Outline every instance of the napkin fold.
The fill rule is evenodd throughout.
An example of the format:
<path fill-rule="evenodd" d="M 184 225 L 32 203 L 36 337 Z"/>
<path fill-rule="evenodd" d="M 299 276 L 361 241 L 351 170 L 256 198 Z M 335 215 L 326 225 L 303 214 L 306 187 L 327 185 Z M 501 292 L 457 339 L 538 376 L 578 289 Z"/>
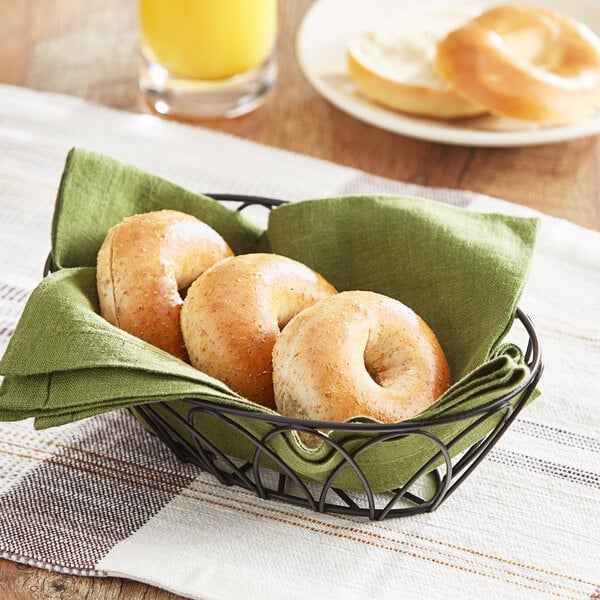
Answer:
<path fill-rule="evenodd" d="M 74 148 L 68 155 L 58 194 L 52 228 L 52 257 L 56 271 L 43 280 L 32 294 L 0 364 L 0 374 L 5 376 L 0 389 L 0 420 L 34 418 L 36 428 L 56 426 L 112 410 L 163 401 L 183 414 L 187 397 L 208 400 L 253 411 L 271 412 L 239 396 L 221 383 L 168 354 L 110 325 L 99 315 L 95 278 L 95 256 L 109 228 L 127 215 L 168 207 L 193 214 L 218 230 L 237 253 L 269 250 L 297 259 L 323 274 L 339 289 L 367 289 L 393 296 L 413 308 L 433 327 L 447 355 L 455 384 L 429 409 L 414 419 L 441 418 L 482 406 L 518 389 L 530 373 L 515 345 L 502 343 L 512 321 L 528 273 L 538 225 L 537 220 L 494 214 L 478 214 L 417 197 L 359 196 L 308 200 L 278 207 L 270 213 L 266 231 L 220 203 L 102 155 Z M 436 449 L 411 436 L 379 445 L 360 455 L 361 465 L 374 489 L 390 489 L 404 481 L 411 470 L 425 463 Z M 315 450 L 307 449 L 294 435 L 281 435 L 271 440 L 274 451 L 301 476 L 323 482 L 342 458 L 325 443 Z M 241 459 L 251 459 L 254 448 L 241 434 L 223 433 L 221 424 L 209 420 L 197 426 L 226 452 Z M 481 424 L 452 449 L 456 454 L 494 427 L 500 415 Z M 469 426 L 469 421 L 440 425 L 435 433 L 447 441 Z M 355 474 L 344 468 L 335 483 L 351 490 L 357 486 Z M 269 425 L 242 418 L 243 427 L 261 436 Z M 348 449 L 363 442 L 357 434 L 335 433 Z M 355 421 L 368 420 L 357 414 Z"/>
<path fill-rule="evenodd" d="M 178 210 L 196 216 L 221 233 L 235 253 L 246 253 L 252 251 L 258 243 L 263 231 L 240 213 L 229 209 L 211 199 L 191 192 L 173 183 L 129 165 L 102 155 L 76 148 L 69 152 L 59 187 L 51 229 L 52 255 L 54 265 L 59 268 L 88 266 L 95 267 L 97 254 L 109 228 L 118 223 L 125 217 L 138 213 L 164 209 Z"/>

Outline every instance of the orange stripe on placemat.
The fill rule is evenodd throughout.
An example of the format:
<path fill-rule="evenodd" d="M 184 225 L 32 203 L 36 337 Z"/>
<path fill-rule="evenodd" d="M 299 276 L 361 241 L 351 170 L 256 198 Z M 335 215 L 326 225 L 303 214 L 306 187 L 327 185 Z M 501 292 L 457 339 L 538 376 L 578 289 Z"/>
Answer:
<path fill-rule="evenodd" d="M 232 503 L 232 498 L 192 487 L 182 490 L 171 483 L 163 481 L 155 477 L 149 477 L 114 468 L 109 468 L 84 460 L 82 466 L 56 459 L 64 458 L 42 450 L 41 454 L 50 454 L 51 458 L 40 458 L 44 462 L 121 482 L 182 496 L 193 501 L 216 505 L 320 533 L 396 552 L 444 566 L 560 597 L 570 597 L 560 593 L 512 580 L 507 577 L 515 577 L 588 597 L 589 593 L 556 583 L 541 580 L 532 576 L 519 574 L 497 567 L 481 566 L 477 569 L 426 556 L 416 551 L 422 551 L 476 565 L 475 561 L 454 556 L 441 550 L 425 548 L 419 545 L 364 529 L 347 525 L 338 525 L 277 508 L 271 504 L 246 502 L 253 510 Z M 563 578 L 592 587 L 597 584 L 565 575 L 485 554 L 422 536 L 412 535 L 414 537 L 482 557 L 488 558 L 548 575 Z M 249 496 L 254 500 L 256 496 L 241 488 L 236 488 L 235 492 L 239 495 Z M 2 453 L 36 460 L 32 456 L 0 450 Z M 201 482 L 206 486 L 223 490 L 219 484 L 210 482 Z M 405 550 L 389 545 L 391 543 L 407 546 L 412 550 Z M 480 570 L 482 568 L 503 573 L 503 576 Z M 378 527 L 394 533 L 390 528 Z M 371 529 L 378 526 L 371 524 Z"/>
<path fill-rule="evenodd" d="M 545 460 L 534 458 L 508 450 L 495 449 L 490 455 L 492 461 L 511 466 L 524 468 L 541 474 L 560 478 L 573 483 L 600 488 L 600 474 L 590 472 Z M 550 430 L 561 438 L 557 441 L 550 438 L 546 434 L 545 439 L 590 451 L 600 451 L 600 441 L 590 437 L 546 426 L 540 426 L 534 429 L 535 423 L 517 421 L 513 427 L 526 435 L 531 435 L 535 437 L 542 437 L 541 434 L 535 435 L 527 430 L 532 429 L 541 431 Z M 150 465 L 141 465 L 134 461 L 129 461 L 60 442 L 45 440 L 43 443 L 67 450 L 102 459 L 108 459 L 137 468 L 154 471 L 160 474 L 170 474 L 178 477 L 177 471 L 155 468 Z M 37 438 L 14 432 L 7 432 L 14 437 L 39 443 Z"/>
<path fill-rule="evenodd" d="M 460 561 L 476 565 L 476 561 L 466 558 L 461 558 L 443 551 L 429 548 L 387 535 L 375 533 L 372 529 L 377 529 L 394 534 L 399 534 L 443 546 L 479 557 L 505 563 L 512 566 L 534 571 L 545 575 L 564 579 L 587 586 L 594 587 L 599 584 L 554 571 L 541 568 L 470 549 L 424 536 L 407 532 L 400 532 L 375 522 L 369 522 L 367 529 L 346 525 L 338 525 L 325 522 L 317 518 L 307 516 L 261 504 L 257 505 L 250 502 L 255 507 L 313 524 L 317 524 L 352 534 L 361 534 L 386 541 L 405 545 L 410 547 L 450 558 L 456 558 Z M 558 583 L 548 582 L 535 577 L 512 572 L 498 567 L 485 567 L 486 568 L 547 585 L 580 594 L 588 593 Z M 236 488 L 234 492 L 256 499 L 256 495 L 241 488 Z M 334 519 L 359 524 L 351 518 L 341 515 L 330 515 Z M 212 482 L 195 480 L 195 482 L 215 488 L 224 489 L 220 485 Z M 229 498 L 209 492 L 203 492 L 192 487 L 196 491 L 225 499 Z"/>
<path fill-rule="evenodd" d="M 478 557 L 496 561 L 514 567 L 530 570 L 537 573 L 563 579 L 571 582 L 593 587 L 599 584 L 565 574 L 482 552 L 472 549 L 459 546 L 440 540 L 407 532 L 402 532 L 404 536 L 462 552 Z M 96 473 L 92 467 L 100 467 L 116 473 L 122 473 L 134 478 L 146 479 L 159 485 L 161 490 L 177 494 L 173 487 L 173 483 L 156 477 L 138 473 L 132 473 L 113 467 L 103 466 L 86 460 L 74 458 L 91 468 L 90 472 Z M 135 462 L 84 449 L 53 441 L 44 441 L 45 444 L 67 449 L 100 459 L 106 459 L 141 469 L 146 471 L 146 466 Z M 256 498 L 256 494 L 238 486 L 229 490 L 247 498 Z M 375 523 L 369 523 L 370 527 L 393 533 L 400 533 L 381 524 Z M 177 471 L 154 468 L 155 473 L 170 476 L 178 476 Z M 283 514 L 315 522 L 323 523 L 315 519 L 311 519 L 278 509 L 272 509 Z M 202 481 L 203 485 L 222 490 L 222 485 L 216 482 Z M 347 522 L 356 523 L 351 518 L 341 515 L 333 515 L 334 518 Z M 13 433 L 13 437 L 20 437 L 27 440 L 36 441 L 36 437 Z M 440 550 L 421 548 L 429 552 L 436 552 L 442 555 L 448 555 Z M 464 562 L 473 563 L 474 561 L 464 558 L 458 558 Z M 411 544 L 402 540 L 393 540 L 398 543 Z M 371 535 L 369 531 L 361 530 L 366 535 Z M 349 531 L 355 531 L 353 527 L 348 527 Z M 527 576 L 515 574 L 520 577 L 527 578 Z M 66 466 L 64 462 L 60 461 L 59 464 Z M 501 570 L 499 567 L 490 567 Z M 561 584 L 549 584 L 559 586 Z"/>
<path fill-rule="evenodd" d="M 570 582 L 592 587 L 598 586 L 598 582 L 593 582 L 566 574 L 494 555 L 422 535 L 409 532 L 396 530 L 377 522 L 368 522 L 369 529 L 377 529 L 391 534 L 402 535 L 425 542 L 431 543 L 462 552 L 478 557 L 496 561 L 515 567 L 526 569 L 548 576 L 564 579 Z M 273 511 L 313 523 L 317 523 L 330 527 L 345 529 L 352 532 L 379 537 L 379 535 L 369 530 L 359 528 L 348 525 L 334 525 L 320 520 L 281 509 L 267 508 Z M 257 499 L 256 494 L 243 488 L 227 488 L 227 490 L 252 499 Z M 355 524 L 361 524 L 348 516 L 334 514 L 329 516 L 334 519 Z M 208 487 L 223 489 L 220 484 L 204 480 L 196 480 L 192 485 L 199 483 Z M 414 547 L 445 556 L 453 556 L 440 550 L 414 545 Z M 410 542 L 390 537 L 384 536 L 387 540 L 402 544 L 413 546 Z M 497 567 L 487 567 L 503 572 L 507 572 L 523 578 L 530 578 L 529 576 L 517 574 Z M 544 583 L 572 591 L 581 592 L 559 584 L 548 582 Z M 472 559 L 458 558 L 464 562 L 476 564 Z M 533 579 L 535 581 L 543 582 L 543 580 Z M 256 507 L 263 508 L 262 504 Z M 193 486 L 187 489 L 195 489 Z"/>
<path fill-rule="evenodd" d="M 176 495 L 180 493 L 181 487 L 171 482 L 164 482 L 158 478 L 149 477 L 119 469 L 108 467 L 87 461 L 79 461 L 84 464 L 82 466 L 68 462 L 69 458 L 46 451 L 33 449 L 34 452 L 49 455 L 38 457 L 8 450 L 4 450 L 0 448 L 0 454 L 37 461 L 43 463 L 71 469 L 88 474 L 100 476 L 123 483 L 130 484 Z"/>
<path fill-rule="evenodd" d="M 40 452 L 67 460 L 75 460 L 91 466 L 97 466 L 104 469 L 120 471 L 126 473 L 128 472 L 117 467 L 106 465 L 107 460 L 120 466 L 130 467 L 136 469 L 137 475 L 151 479 L 160 480 L 147 473 L 152 471 L 158 476 L 171 478 L 171 483 L 180 486 L 187 486 L 193 477 L 191 467 L 187 465 L 189 472 L 184 473 L 166 465 L 160 468 L 138 461 L 131 460 L 102 452 L 95 451 L 51 439 L 41 439 L 35 436 L 16 431 L 9 431 L 4 433 L 17 440 L 34 442 L 34 445 L 21 445 L 16 442 L 10 442 L 5 439 L 0 439 L 0 446 L 2 443 L 25 449 Z M 163 443 L 155 437 L 148 437 L 155 442 L 156 448 L 151 449 L 164 454 L 165 447 Z M 65 451 L 65 453 L 58 453 L 51 450 L 41 450 L 40 445 Z M 181 464 L 174 454 L 169 453 L 173 460 L 168 462 Z M 76 456 L 77 453 L 90 458 L 90 460 Z M 149 444 L 145 443 L 145 447 L 149 448 Z"/>
<path fill-rule="evenodd" d="M 333 525 L 315 518 L 310 518 L 287 511 L 277 509 L 267 505 L 249 503 L 255 510 L 231 503 L 231 498 L 208 492 L 200 492 L 212 496 L 217 499 L 203 498 L 189 494 L 187 489 L 179 495 L 196 501 L 210 504 L 235 511 L 297 527 L 317 533 L 405 555 L 438 565 L 447 567 L 512 585 L 562 598 L 576 598 L 553 590 L 548 590 L 487 572 L 449 562 L 436 558 L 425 556 L 414 551 L 401 549 L 388 543 L 406 544 L 402 541 L 375 534 L 367 530 Z M 560 585 L 505 571 L 506 574 L 527 579 L 582 596 L 588 597 L 589 593 Z M 370 538 L 375 539 L 365 539 L 357 534 Z M 413 544 L 416 549 L 423 549 Z"/>
<path fill-rule="evenodd" d="M 590 581 L 563 573 L 531 565 L 518 561 L 483 552 L 451 543 L 439 540 L 426 536 L 409 532 L 403 532 L 406 536 L 423 541 L 440 545 L 479 557 L 504 563 L 508 565 L 533 571 L 545 575 L 559 578 L 591 587 L 598 585 L 598 583 Z M 376 527 L 393 532 L 395 531 L 387 528 L 383 525 L 377 524 Z M 560 584 L 550 584 L 554 586 Z"/>
<path fill-rule="evenodd" d="M 68 466 L 68 464 L 59 459 L 69 460 L 73 459 L 85 465 L 89 465 L 93 472 L 98 474 L 94 467 L 121 474 L 159 483 L 164 482 L 159 477 L 137 472 L 135 473 L 120 468 L 102 464 L 89 460 L 58 454 L 51 451 L 18 444 L 14 442 L 8 442 L 4 440 L 0 440 L 0 444 L 4 444 L 11 447 L 23 450 L 29 450 L 53 457 L 53 461 L 47 458 L 42 458 L 41 461 Z M 145 466 L 140 465 L 136 463 L 97 453 L 89 453 L 85 451 L 81 453 L 94 455 L 98 458 L 105 459 L 109 459 L 115 462 L 119 462 L 138 469 L 147 470 Z M 171 470 L 169 474 L 177 477 L 179 481 L 176 483 L 172 482 L 169 484 L 174 486 L 178 489 L 183 485 L 187 485 L 190 477 L 181 475 Z M 48 440 L 45 445 L 53 445 L 60 448 L 62 444 L 54 444 Z M 30 458 L 24 455 L 16 455 L 20 457 Z M 72 450 L 80 450 L 73 447 Z M 154 471 L 160 473 L 160 471 Z"/>
<path fill-rule="evenodd" d="M 406 536 L 425 541 L 480 557 L 504 563 L 511 566 L 527 569 L 546 575 L 565 579 L 572 582 L 594 587 L 598 584 L 582 579 L 493 555 L 479 552 L 475 550 L 454 545 L 443 541 L 414 534 L 403 532 Z M 131 479 L 123 482 L 134 484 L 144 480 L 154 483 L 153 489 L 176 494 L 178 489 L 172 481 L 166 481 L 160 478 L 138 473 L 131 473 L 125 470 L 98 464 L 90 461 L 74 458 L 85 465 L 78 469 L 93 474 L 100 475 L 96 467 L 127 476 Z M 47 440 L 45 444 L 66 448 L 102 459 L 107 459 L 130 466 L 146 469 L 146 467 L 134 462 L 121 459 Z M 311 519 L 294 513 L 272 508 L 278 513 L 327 526 L 342 528 L 344 526 L 334 526 L 315 519 Z M 252 498 L 257 498 L 255 494 L 242 488 L 232 488 L 237 494 Z M 348 531 L 355 532 L 360 532 L 366 535 L 377 535 L 365 530 L 360 530 L 347 526 Z M 223 487 L 218 483 L 203 481 L 204 485 L 219 489 Z M 426 551 L 437 553 L 443 556 L 451 556 L 439 550 L 424 548 L 419 548 Z M 378 527 L 387 531 L 396 533 L 395 531 L 378 524 L 369 523 L 371 527 Z M 156 473 L 169 474 L 177 476 L 177 472 L 154 469 Z M 62 466 L 72 466 L 61 460 L 53 460 L 52 463 Z M 350 518 L 335 514 L 336 518 L 346 521 L 355 522 Z M 41 451 L 55 457 L 67 459 L 65 455 L 56 455 L 47 451 Z M 26 439 L 35 440 L 32 436 L 21 436 L 17 434 L 13 437 L 22 437 Z M 402 540 L 389 540 L 406 545 L 411 544 Z M 508 572 L 513 575 L 524 578 L 530 578 L 527 576 Z M 458 558 L 464 562 L 473 563 L 470 559 Z M 549 586 L 564 587 L 560 585 L 547 582 Z M 499 567 L 490 567 L 503 572 Z M 262 508 L 262 504 L 256 507 Z"/>
<path fill-rule="evenodd" d="M 22 447 L 6 445 L 18 440 L 3 435 L 0 452 L 21 456 L 15 465 L 30 463 L 33 468 L 28 470 L 13 469 L 11 462 L 1 461 L 9 465 L 7 487 L 0 497 L 0 545 L 4 551 L 23 557 L 32 557 L 45 563 L 59 563 L 68 568 L 93 569 L 100 559 L 117 544 L 128 537 L 157 513 L 183 488 L 190 484 L 196 474 L 192 468 L 180 468 L 181 475 L 188 474 L 187 479 L 170 477 L 172 484 L 166 492 L 157 486 L 140 485 L 137 474 L 135 480 L 127 476 L 127 469 L 135 470 L 116 463 L 78 465 L 65 452 L 48 443 L 49 435 L 40 434 L 38 444 L 26 441 Z M 80 442 L 75 441 L 71 427 L 64 431 L 76 443 L 127 458 L 134 455 L 139 463 L 162 461 L 173 469 L 177 459 L 164 455 L 164 449 L 158 441 L 152 443 L 140 436 L 130 436 L 134 430 L 116 416 L 93 421 L 76 429 Z M 124 467 L 111 474 L 105 467 Z M 137 467 L 140 473 L 153 474 Z"/>

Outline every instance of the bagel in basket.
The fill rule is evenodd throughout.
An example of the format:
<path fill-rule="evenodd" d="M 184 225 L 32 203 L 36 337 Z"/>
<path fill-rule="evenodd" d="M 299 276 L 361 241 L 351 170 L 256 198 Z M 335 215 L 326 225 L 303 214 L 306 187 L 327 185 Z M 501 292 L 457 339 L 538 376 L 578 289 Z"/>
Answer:
<path fill-rule="evenodd" d="M 273 348 L 273 376 L 276 406 L 279 412 L 288 416 L 307 419 L 341 422 L 356 416 L 368 416 L 383 422 L 394 422 L 407 419 L 423 411 L 445 392 L 451 383 L 450 370 L 444 353 L 436 336 L 426 323 L 411 309 L 395 299 L 369 291 L 345 291 L 321 301 L 296 315 L 281 332 Z"/>
<path fill-rule="evenodd" d="M 113 325 L 170 353 L 183 360 L 188 359 L 180 327 L 180 314 L 183 301 L 179 290 L 185 289 L 203 272 L 214 263 L 234 254 L 227 243 L 214 229 L 191 215 L 173 210 L 160 210 L 128 217 L 110 229 L 98 253 L 97 260 L 97 285 L 101 315 Z"/>
<path fill-rule="evenodd" d="M 181 327 L 191 363 L 194 367 L 223 382 L 239 394 L 257 403 L 275 409 L 272 375 L 272 352 L 275 342 L 281 331 L 296 314 L 338 291 L 320 275 L 300 262 L 276 254 L 258 253 L 240 255 L 220 261 L 202 274 L 190 287 L 184 301 L 181 316 Z"/>

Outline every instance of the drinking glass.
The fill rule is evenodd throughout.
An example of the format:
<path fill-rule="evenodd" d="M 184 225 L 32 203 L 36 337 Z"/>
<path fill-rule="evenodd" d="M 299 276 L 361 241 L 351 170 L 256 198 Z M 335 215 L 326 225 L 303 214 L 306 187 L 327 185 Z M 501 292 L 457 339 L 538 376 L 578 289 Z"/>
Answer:
<path fill-rule="evenodd" d="M 146 103 L 155 111 L 161 114 L 192 119 L 234 117 L 247 113 L 261 104 L 277 79 L 276 41 L 277 31 L 277 0 L 139 0 L 139 10 L 142 56 L 139 85 Z"/>

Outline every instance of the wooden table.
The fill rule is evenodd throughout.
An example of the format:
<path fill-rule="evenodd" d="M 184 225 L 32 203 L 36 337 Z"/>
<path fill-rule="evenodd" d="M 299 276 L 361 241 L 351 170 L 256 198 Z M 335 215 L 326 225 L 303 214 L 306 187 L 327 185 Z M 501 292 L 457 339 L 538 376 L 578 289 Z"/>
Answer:
<path fill-rule="evenodd" d="M 295 59 L 294 46 L 295 31 L 312 0 L 283 0 L 280 4 L 279 79 L 275 89 L 260 109 L 235 121 L 217 120 L 201 125 L 274 146 L 291 150 L 358 168 L 377 175 L 425 185 L 473 190 L 532 207 L 600 231 L 600 139 L 595 137 L 547 146 L 507 149 L 482 149 L 444 145 L 411 139 L 380 130 L 353 119 L 331 105 L 315 92 L 304 78 Z M 74 95 L 105 105 L 132 111 L 141 111 L 137 90 L 138 41 L 136 5 L 135 0 L 0 0 L 0 82 Z M 35 598 L 174 599 L 175 595 L 137 583 L 123 580 L 66 576 L 0 560 L 0 598 L 24 599 Z"/>

